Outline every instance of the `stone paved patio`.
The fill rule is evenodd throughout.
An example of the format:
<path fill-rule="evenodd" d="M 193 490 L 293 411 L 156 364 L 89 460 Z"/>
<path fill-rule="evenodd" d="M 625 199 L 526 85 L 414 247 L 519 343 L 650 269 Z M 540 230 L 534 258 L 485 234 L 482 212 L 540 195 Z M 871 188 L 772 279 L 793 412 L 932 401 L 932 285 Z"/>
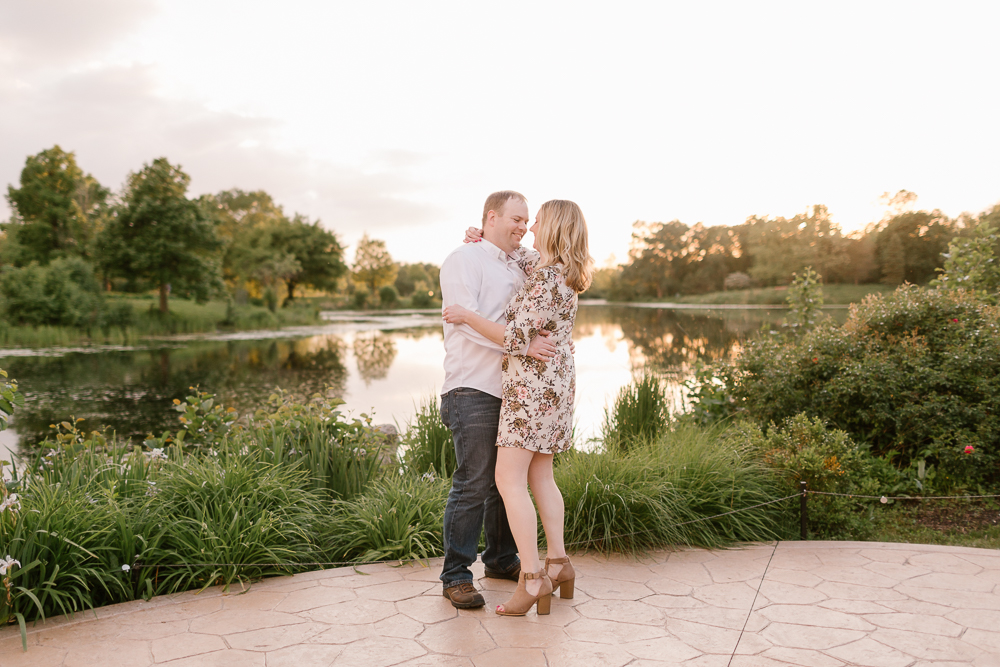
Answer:
<path fill-rule="evenodd" d="M 689 550 L 653 553 L 642 559 L 575 556 L 578 575 L 575 600 L 553 599 L 551 616 L 504 619 L 491 612 L 514 588 L 514 583 L 479 579 L 488 603 L 484 610 L 455 611 L 441 595 L 437 578 L 441 560 L 395 568 L 383 565 L 323 571 L 263 581 L 244 595 L 215 589 L 117 605 L 73 618 L 57 618 L 30 628 L 28 653 L 22 652 L 16 627 L 0 629 L 0 666 L 198 666 L 521 667 L 607 667 L 673 665 L 692 667 L 841 666 L 908 667 L 1000 666 L 1000 551 L 902 544 L 823 542 L 784 542 L 723 551 Z"/>

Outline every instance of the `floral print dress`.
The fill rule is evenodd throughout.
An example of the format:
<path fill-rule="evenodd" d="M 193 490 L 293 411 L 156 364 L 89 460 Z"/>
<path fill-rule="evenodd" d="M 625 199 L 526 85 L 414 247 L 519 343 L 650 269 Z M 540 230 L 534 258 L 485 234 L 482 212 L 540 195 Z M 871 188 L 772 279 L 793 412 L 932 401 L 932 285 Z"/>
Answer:
<path fill-rule="evenodd" d="M 545 454 L 554 454 L 570 448 L 573 423 L 573 408 L 575 396 L 575 364 L 569 347 L 578 303 L 577 293 L 565 283 L 562 264 L 557 264 L 532 271 L 523 287 L 512 299 L 507 308 L 502 367 L 502 402 L 497 447 L 518 447 Z M 529 343 L 541 330 L 550 331 L 549 340 L 557 346 L 556 355 L 546 363 L 525 356 Z"/>

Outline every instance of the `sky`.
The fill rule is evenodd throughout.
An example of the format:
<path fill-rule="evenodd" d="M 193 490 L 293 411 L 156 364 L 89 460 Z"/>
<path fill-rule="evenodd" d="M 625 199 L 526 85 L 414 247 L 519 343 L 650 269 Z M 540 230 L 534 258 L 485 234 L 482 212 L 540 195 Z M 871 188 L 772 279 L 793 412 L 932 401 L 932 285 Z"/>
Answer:
<path fill-rule="evenodd" d="M 1000 202 L 1000 53 L 994 45 L 1000 2 L 800 2 L 475 2 L 184 0 L 0 0 L 0 185 L 17 184 L 25 158 L 55 144 L 75 152 L 81 167 L 115 190 L 144 164 L 163 155 L 192 175 L 190 196 L 233 188 L 266 190 L 290 213 L 303 213 L 337 233 L 351 258 L 362 233 L 385 240 L 395 260 L 439 263 L 481 217 L 483 201 L 491 191 L 514 188 L 527 196 L 532 214 L 548 198 L 579 202 L 589 224 L 592 254 L 600 264 L 625 260 L 635 220 L 737 225 L 751 215 L 790 216 L 822 203 L 845 230 L 859 229 L 884 215 L 883 192 L 915 191 L 918 208 L 977 213 Z M 0 202 L 0 221 L 10 215 L 6 202 Z"/>

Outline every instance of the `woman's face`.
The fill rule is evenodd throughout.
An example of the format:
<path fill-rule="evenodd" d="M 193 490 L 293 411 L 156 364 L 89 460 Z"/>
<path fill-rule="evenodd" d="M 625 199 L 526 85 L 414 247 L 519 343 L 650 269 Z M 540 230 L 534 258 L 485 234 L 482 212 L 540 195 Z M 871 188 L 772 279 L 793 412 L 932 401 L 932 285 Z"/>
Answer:
<path fill-rule="evenodd" d="M 537 214 L 535 221 L 529 230 L 533 235 L 533 248 L 538 251 L 540 255 L 545 255 L 539 245 L 538 235 L 538 231 L 540 224 Z"/>

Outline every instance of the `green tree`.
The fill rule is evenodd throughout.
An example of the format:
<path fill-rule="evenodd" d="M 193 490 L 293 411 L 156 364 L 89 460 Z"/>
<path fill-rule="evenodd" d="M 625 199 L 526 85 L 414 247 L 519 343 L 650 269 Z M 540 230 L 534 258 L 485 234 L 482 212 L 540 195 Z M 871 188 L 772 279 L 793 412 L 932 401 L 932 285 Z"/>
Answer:
<path fill-rule="evenodd" d="M 843 273 L 851 262 L 847 251 L 848 245 L 838 225 L 833 222 L 825 206 L 815 205 L 810 211 L 788 218 L 751 217 L 747 222 L 745 231 L 746 249 L 753 260 L 749 273 L 761 285 L 788 284 L 789 276 L 802 271 L 808 266 L 816 267 L 820 273 Z"/>
<path fill-rule="evenodd" d="M 353 267 L 353 275 L 355 282 L 364 284 L 368 289 L 369 294 L 375 295 L 381 286 L 394 283 L 397 276 L 398 268 L 387 249 L 385 241 L 370 238 L 365 233 L 358 244 Z"/>
<path fill-rule="evenodd" d="M 8 186 L 7 198 L 14 212 L 10 223 L 3 226 L 9 236 L 5 244 L 6 261 L 22 267 L 33 261 L 45 264 L 58 257 L 89 257 L 91 243 L 107 215 L 109 191 L 92 176 L 84 173 L 77 165 L 74 153 L 64 151 L 57 145 L 28 158 L 20 176 L 20 188 Z"/>
<path fill-rule="evenodd" d="M 882 282 L 889 285 L 899 285 L 904 281 L 906 273 L 906 258 L 904 246 L 898 234 L 893 234 L 883 249 L 881 260 L 882 272 Z"/>
<path fill-rule="evenodd" d="M 100 262 L 108 273 L 126 276 L 137 276 L 159 287 L 159 308 L 161 313 L 168 313 L 168 293 L 175 287 L 192 293 L 198 301 L 204 301 L 221 282 L 217 255 L 221 245 L 213 225 L 198 204 L 185 196 L 191 178 L 177 166 L 171 165 L 166 158 L 158 158 L 138 172 L 129 175 L 120 204 L 99 237 Z"/>
<path fill-rule="evenodd" d="M 273 236 L 275 247 L 293 257 L 298 264 L 298 270 L 290 273 L 283 278 L 286 284 L 289 301 L 293 300 L 295 289 L 300 285 L 307 285 L 319 290 L 331 290 L 336 288 L 338 279 L 348 271 L 343 259 L 343 249 L 334 233 L 323 228 L 318 220 L 311 223 L 303 216 L 297 214 L 294 219 L 278 224 Z"/>
<path fill-rule="evenodd" d="M 25 267 L 6 267 L 0 274 L 0 294 L 3 298 L 3 319 L 10 323 L 34 326 L 51 325 L 87 328 L 98 324 L 103 306 L 101 287 L 94 274 L 92 265 L 78 257 L 56 259 L 45 266 L 33 263 Z"/>
<path fill-rule="evenodd" d="M 915 284 L 925 284 L 936 276 L 936 270 L 943 266 L 943 254 L 947 252 L 948 244 L 957 232 L 955 221 L 936 210 L 903 212 L 880 222 L 874 230 L 876 254 L 880 261 L 880 272 L 882 276 L 891 276 L 894 281 L 899 269 L 897 264 L 900 254 L 894 237 L 902 247 L 903 266 L 901 278 L 897 284 L 905 281 Z"/>
<path fill-rule="evenodd" d="M 282 208 L 264 191 L 246 192 L 236 189 L 200 197 L 199 202 L 206 213 L 215 221 L 216 229 L 226 246 L 223 256 L 223 271 L 225 279 L 233 286 L 244 281 L 257 282 L 257 278 L 264 275 L 275 276 L 279 274 L 286 287 L 289 300 L 293 300 L 295 291 L 301 284 L 324 290 L 336 288 L 337 279 L 345 273 L 347 268 L 343 261 L 343 249 L 334 233 L 323 228 L 319 221 L 310 223 L 304 216 L 297 215 L 289 221 Z M 284 267 L 283 271 L 275 272 L 275 267 Z"/>

